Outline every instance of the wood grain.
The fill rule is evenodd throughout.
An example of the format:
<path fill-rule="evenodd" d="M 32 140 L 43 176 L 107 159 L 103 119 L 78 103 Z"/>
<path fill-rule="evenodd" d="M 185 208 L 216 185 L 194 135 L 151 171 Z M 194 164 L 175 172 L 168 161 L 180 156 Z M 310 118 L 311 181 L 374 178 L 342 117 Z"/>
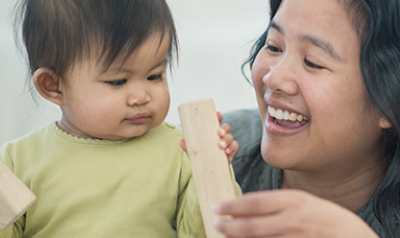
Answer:
<path fill-rule="evenodd" d="M 0 161 L 0 229 L 4 230 L 17 220 L 20 216 L 24 214 L 27 210 L 34 202 L 36 200 L 36 196 L 27 188 L 25 184 L 21 182 L 18 178 L 4 163 Z"/>
<path fill-rule="evenodd" d="M 218 147 L 220 139 L 218 134 L 219 124 L 214 103 L 212 99 L 203 99 L 182 104 L 178 108 L 187 149 L 188 156 L 190 161 L 193 175 L 198 195 L 207 237 L 212 238 L 223 236 L 213 228 L 213 223 L 218 217 L 212 210 L 212 206 L 216 203 L 225 200 L 234 198 L 235 194 L 227 157 L 224 151 Z"/>

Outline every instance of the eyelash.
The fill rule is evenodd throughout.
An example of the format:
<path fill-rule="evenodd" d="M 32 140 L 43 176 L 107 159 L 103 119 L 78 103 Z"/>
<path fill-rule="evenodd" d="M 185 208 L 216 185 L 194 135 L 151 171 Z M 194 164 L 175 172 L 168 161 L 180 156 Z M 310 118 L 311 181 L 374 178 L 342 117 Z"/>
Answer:
<path fill-rule="evenodd" d="M 157 80 L 158 81 L 162 81 L 163 79 L 162 74 L 155 74 L 157 75 L 152 75 L 147 78 L 149 80 L 153 81 Z"/>
<path fill-rule="evenodd" d="M 309 67 L 311 68 L 318 69 L 322 69 L 324 68 L 311 62 L 306 59 L 304 59 L 305 64 Z"/>
<path fill-rule="evenodd" d="M 311 62 L 306 59 L 304 61 L 307 66 L 311 68 L 318 69 L 322 69 L 324 68 Z M 268 50 L 274 53 L 277 52 L 282 52 L 282 50 L 276 47 L 271 45 L 267 45 L 266 48 Z"/>
<path fill-rule="evenodd" d="M 108 81 L 106 83 L 112 86 L 119 87 L 124 86 L 126 84 L 127 80 L 125 79 L 120 79 L 122 80 Z M 155 74 L 157 75 L 152 75 L 147 78 L 148 80 L 153 81 L 161 81 L 163 80 L 162 75 L 163 74 Z"/>
<path fill-rule="evenodd" d="M 125 79 L 121 79 L 119 80 L 111 81 L 107 81 L 106 83 L 112 86 L 119 87 L 124 86 L 126 84 L 127 80 Z"/>
<path fill-rule="evenodd" d="M 282 50 L 276 47 L 271 45 L 267 45 L 266 48 L 268 50 L 272 52 L 282 52 Z"/>

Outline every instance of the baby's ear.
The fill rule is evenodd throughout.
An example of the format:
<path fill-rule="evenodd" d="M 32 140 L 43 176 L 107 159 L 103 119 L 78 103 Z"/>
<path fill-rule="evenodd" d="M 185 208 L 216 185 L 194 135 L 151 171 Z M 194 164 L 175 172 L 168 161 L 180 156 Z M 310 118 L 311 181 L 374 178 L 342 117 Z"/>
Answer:
<path fill-rule="evenodd" d="M 33 81 L 36 88 L 40 95 L 46 99 L 60 106 L 63 105 L 63 97 L 62 92 L 60 86 L 61 82 L 60 81 L 61 78 L 52 70 L 48 68 L 40 68 L 35 71 L 35 72 L 33 76 Z"/>

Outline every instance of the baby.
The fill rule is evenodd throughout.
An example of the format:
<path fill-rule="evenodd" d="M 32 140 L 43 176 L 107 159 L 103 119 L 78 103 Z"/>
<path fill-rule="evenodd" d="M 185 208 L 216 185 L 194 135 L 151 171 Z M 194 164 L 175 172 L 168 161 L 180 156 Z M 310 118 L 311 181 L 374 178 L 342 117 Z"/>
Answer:
<path fill-rule="evenodd" d="M 0 237 L 70 238 L 133 237 L 205 237 L 199 206 L 188 159 L 179 146 L 182 134 L 180 129 L 164 121 L 169 110 L 170 98 L 166 77 L 166 71 L 177 49 L 175 27 L 168 7 L 164 0 L 26 0 L 22 3 L 23 19 L 22 31 L 35 88 L 42 97 L 60 106 L 62 113 L 61 119 L 24 137 L 3 145 L 0 150 L 0 158 L 37 196 L 37 202 L 6 231 L 0 233 Z M 237 149 L 237 144 L 233 139 L 228 125 L 222 125 L 219 130 L 221 145 L 231 160 Z"/>

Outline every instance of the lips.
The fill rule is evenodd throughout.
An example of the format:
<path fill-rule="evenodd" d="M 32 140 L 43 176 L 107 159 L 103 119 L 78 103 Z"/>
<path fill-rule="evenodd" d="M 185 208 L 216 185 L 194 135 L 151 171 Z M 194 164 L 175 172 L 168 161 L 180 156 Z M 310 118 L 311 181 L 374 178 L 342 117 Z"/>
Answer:
<path fill-rule="evenodd" d="M 275 107 L 268 106 L 268 113 L 273 117 L 279 120 L 287 120 L 295 122 L 296 121 L 302 122 L 303 120 L 307 121 L 308 119 L 307 117 L 301 114 L 293 113 L 295 112 L 290 112 L 286 110 L 278 109 L 273 108 Z"/>
<path fill-rule="evenodd" d="M 268 113 L 266 123 L 266 128 L 268 132 L 280 135 L 292 135 L 300 132 L 309 121 L 308 117 L 304 116 L 304 115 L 286 110 L 281 109 L 276 107 L 268 106 Z"/>
<path fill-rule="evenodd" d="M 137 124 L 148 122 L 146 121 L 150 120 L 151 116 L 149 114 L 145 113 L 139 113 L 130 118 L 127 119 L 125 119 L 134 123 L 139 123 Z"/>

